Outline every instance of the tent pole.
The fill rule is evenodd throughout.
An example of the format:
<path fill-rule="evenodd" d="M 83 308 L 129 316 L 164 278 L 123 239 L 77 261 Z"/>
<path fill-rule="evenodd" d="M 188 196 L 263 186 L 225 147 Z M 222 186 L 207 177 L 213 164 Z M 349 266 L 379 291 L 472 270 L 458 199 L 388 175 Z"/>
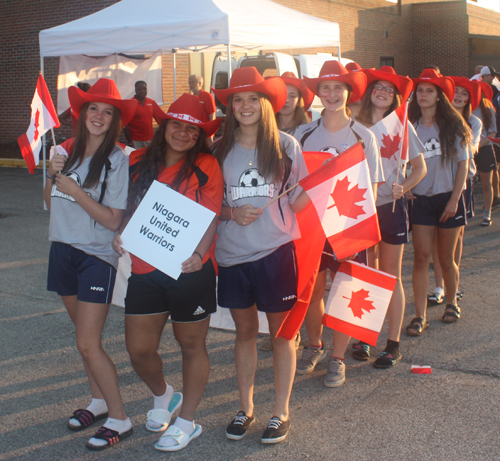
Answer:
<path fill-rule="evenodd" d="M 338 61 L 340 64 L 341 58 L 341 50 L 340 43 L 337 48 L 338 48 Z"/>
<path fill-rule="evenodd" d="M 45 190 L 46 180 L 46 134 L 44 134 L 42 138 L 43 166 L 43 190 L 41 191 Z M 40 68 L 42 76 L 44 76 L 44 59 L 41 55 L 41 63 Z M 43 209 L 47 211 L 47 207 L 44 199 L 42 199 L 43 203 Z"/>
<path fill-rule="evenodd" d="M 176 50 L 173 49 L 172 51 L 173 55 L 173 84 L 174 100 L 178 99 L 177 98 L 176 79 L 176 54 Z"/>
<path fill-rule="evenodd" d="M 228 70 L 228 82 L 229 84 L 232 75 L 231 56 L 231 46 L 229 42 L 227 45 L 227 52 Z"/>

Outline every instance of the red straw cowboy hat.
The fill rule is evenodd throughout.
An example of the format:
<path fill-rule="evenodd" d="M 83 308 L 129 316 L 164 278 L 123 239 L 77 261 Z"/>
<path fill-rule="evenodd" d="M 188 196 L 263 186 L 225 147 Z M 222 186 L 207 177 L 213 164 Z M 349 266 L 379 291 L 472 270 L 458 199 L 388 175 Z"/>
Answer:
<path fill-rule="evenodd" d="M 419 78 L 412 79 L 414 84 L 415 90 L 419 83 L 429 83 L 433 84 L 441 89 L 449 101 L 453 100 L 455 92 L 455 85 L 453 81 L 450 77 L 446 77 L 439 73 L 433 69 L 424 69 L 422 73 Z"/>
<path fill-rule="evenodd" d="M 212 88 L 215 95 L 223 104 L 227 106 L 229 96 L 239 92 L 258 92 L 267 96 L 270 101 L 275 113 L 279 112 L 285 103 L 287 98 L 287 91 L 285 82 L 279 78 L 275 78 L 264 79 L 260 74 L 255 67 L 236 68 L 230 80 L 230 84 L 228 89 L 219 90 Z"/>
<path fill-rule="evenodd" d="M 469 95 L 469 102 L 471 105 L 471 111 L 474 111 L 479 105 L 481 98 L 481 87 L 479 82 L 470 80 L 466 77 L 455 77 L 451 76 L 450 78 L 454 81 L 456 87 L 460 86 L 464 88 L 468 91 Z"/>
<path fill-rule="evenodd" d="M 493 95 L 494 96 L 492 87 L 486 82 L 482 81 L 478 81 L 478 82 L 485 97 L 491 101 L 493 99 Z"/>
<path fill-rule="evenodd" d="M 304 103 L 304 109 L 307 111 L 310 107 L 313 101 L 315 95 L 309 89 L 303 80 L 296 77 L 296 75 L 292 72 L 284 72 L 279 78 L 285 82 L 285 84 L 293 86 L 301 92 Z"/>
<path fill-rule="evenodd" d="M 120 110 L 121 116 L 122 126 L 126 126 L 132 119 L 135 113 L 138 101 L 134 99 L 123 100 L 114 81 L 106 78 L 100 78 L 86 93 L 75 86 L 68 89 L 68 95 L 71 107 L 77 118 L 84 103 L 100 102 L 112 105 Z"/>
<path fill-rule="evenodd" d="M 403 102 L 407 100 L 410 95 L 413 88 L 413 83 L 411 79 L 403 76 L 397 75 L 393 67 L 389 66 L 382 66 L 379 70 L 365 69 L 363 71 L 367 78 L 367 85 L 377 81 L 387 81 L 393 84 L 398 90 L 401 96 Z"/>
<path fill-rule="evenodd" d="M 352 61 L 354 62 L 350 62 L 345 65 L 346 70 L 347 70 L 350 72 L 362 71 L 362 67 L 356 62 Z"/>
<path fill-rule="evenodd" d="M 166 119 L 173 120 L 178 120 L 199 127 L 205 131 L 207 138 L 209 138 L 215 134 L 221 125 L 222 119 L 218 119 L 210 121 L 204 109 L 202 104 L 197 96 L 184 93 L 175 101 L 170 106 L 167 113 L 163 115 L 159 115 L 162 121 Z"/>
<path fill-rule="evenodd" d="M 314 94 L 318 95 L 318 86 L 320 82 L 330 80 L 343 82 L 351 86 L 352 90 L 352 93 L 347 103 L 353 103 L 359 100 L 363 95 L 366 89 L 366 77 L 364 73 L 359 71 L 355 72 L 350 72 L 341 64 L 337 61 L 326 61 L 322 67 L 318 78 L 312 78 L 304 77 L 305 82 L 309 88 Z"/>

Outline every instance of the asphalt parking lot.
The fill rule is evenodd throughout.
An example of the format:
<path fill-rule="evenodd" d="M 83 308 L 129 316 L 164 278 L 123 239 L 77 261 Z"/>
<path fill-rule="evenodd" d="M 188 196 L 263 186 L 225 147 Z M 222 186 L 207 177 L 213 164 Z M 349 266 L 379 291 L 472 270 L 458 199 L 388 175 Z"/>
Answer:
<path fill-rule="evenodd" d="M 73 433 L 66 428 L 68 417 L 77 408 L 86 407 L 89 393 L 81 361 L 75 346 L 74 329 L 57 295 L 46 291 L 49 213 L 42 208 L 42 172 L 30 176 L 25 169 L 0 168 L 0 460 L 62 461 L 77 460 L 272 460 L 500 460 L 500 360 L 499 310 L 500 290 L 500 211 L 493 211 L 493 226 L 481 229 L 478 216 L 467 226 L 461 274 L 461 288 L 466 293 L 461 303 L 462 319 L 454 325 L 440 322 L 444 308 L 440 306 L 429 309 L 430 327 L 422 337 L 410 338 L 403 333 L 401 344 L 404 359 L 392 370 L 377 370 L 369 363 L 357 362 L 347 355 L 346 385 L 329 390 L 322 385 L 327 363 L 323 361 L 312 374 L 297 376 L 291 398 L 292 430 L 284 442 L 273 447 L 260 444 L 260 436 L 270 416 L 274 397 L 272 363 L 272 353 L 260 351 L 255 393 L 257 422 L 242 441 L 235 442 L 225 439 L 225 428 L 239 408 L 233 356 L 234 332 L 211 329 L 207 338 L 212 372 L 196 420 L 203 428 L 203 434 L 182 451 L 168 454 L 156 451 L 153 446 L 158 437 L 144 429 L 145 415 L 151 405 L 150 395 L 131 367 L 124 343 L 123 309 L 112 305 L 104 335 L 105 347 L 117 367 L 125 408 L 134 425 L 134 436 L 105 451 L 93 454 L 84 445 L 94 430 Z M 177 391 L 181 389 L 180 353 L 169 324 L 165 331 L 160 351 L 165 364 L 165 375 Z M 411 288 L 412 244 L 407 244 L 403 268 L 407 302 L 405 325 L 414 317 L 413 293 Z M 432 375 L 413 375 L 410 370 L 412 364 L 431 365 Z M 388 336 L 384 326 L 375 356 L 382 350 Z M 476 211 L 482 208 L 481 186 L 476 186 Z M 331 345 L 331 332 L 327 330 L 325 344 Z"/>

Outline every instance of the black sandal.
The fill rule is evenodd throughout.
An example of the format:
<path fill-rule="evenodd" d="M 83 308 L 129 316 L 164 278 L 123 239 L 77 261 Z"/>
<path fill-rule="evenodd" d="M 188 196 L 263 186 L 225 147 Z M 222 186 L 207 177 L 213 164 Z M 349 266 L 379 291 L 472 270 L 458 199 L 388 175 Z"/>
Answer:
<path fill-rule="evenodd" d="M 406 331 L 407 335 L 412 336 L 419 336 L 428 328 L 429 324 L 426 320 L 424 324 L 424 318 L 414 318 L 406 328 Z"/>
<path fill-rule="evenodd" d="M 442 318 L 441 317 L 442 322 L 447 323 L 454 323 L 460 319 L 461 317 L 461 312 L 460 307 L 455 305 L 447 304 L 445 308 L 445 311 Z"/>
<path fill-rule="evenodd" d="M 370 345 L 367 344 L 361 341 L 357 343 L 353 344 L 352 349 L 353 347 L 353 351 L 352 355 L 354 359 L 361 361 L 367 361 L 370 357 Z"/>

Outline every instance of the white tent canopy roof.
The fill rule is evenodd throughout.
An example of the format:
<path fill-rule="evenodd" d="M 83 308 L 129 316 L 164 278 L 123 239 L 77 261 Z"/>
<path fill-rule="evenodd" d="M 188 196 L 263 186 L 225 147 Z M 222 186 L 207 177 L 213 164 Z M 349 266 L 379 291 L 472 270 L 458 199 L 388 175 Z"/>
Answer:
<path fill-rule="evenodd" d="M 104 56 L 116 53 L 149 54 L 159 50 L 184 52 L 201 51 L 226 51 L 227 44 L 234 50 L 274 50 L 296 48 L 337 47 L 340 43 L 338 24 L 301 13 L 268 0 L 189 0 L 185 2 L 177 0 L 124 0 L 89 16 L 40 32 L 40 57 L 75 55 Z"/>

